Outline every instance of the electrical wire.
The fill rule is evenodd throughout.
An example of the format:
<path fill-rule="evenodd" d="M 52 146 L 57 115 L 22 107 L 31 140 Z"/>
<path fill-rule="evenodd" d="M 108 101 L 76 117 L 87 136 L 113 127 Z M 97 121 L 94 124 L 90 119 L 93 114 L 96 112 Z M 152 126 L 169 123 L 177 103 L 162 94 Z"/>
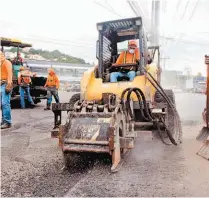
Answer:
<path fill-rule="evenodd" d="M 116 12 L 109 8 L 96 1 L 93 2 L 98 5 L 99 5 L 99 6 L 104 8 L 110 12 L 116 15 L 121 18 L 122 16 Z"/>
<path fill-rule="evenodd" d="M 58 42 L 48 41 L 41 39 L 30 38 L 26 37 L 21 37 L 24 39 L 33 40 L 39 42 L 47 43 L 59 45 L 64 46 L 76 47 L 87 48 L 95 48 L 95 46 L 91 45 L 93 46 L 89 45 L 77 45 L 65 43 Z"/>
<path fill-rule="evenodd" d="M 190 0 L 188 0 L 183 13 L 181 19 L 182 20 L 184 18 L 185 14 L 190 2 Z"/>
<path fill-rule="evenodd" d="M 189 19 L 189 22 L 193 16 L 194 15 L 199 3 L 199 0 L 197 0 L 197 2 L 195 6 Z"/>
<path fill-rule="evenodd" d="M 76 40 L 76 42 L 71 40 L 61 39 L 47 37 L 43 37 L 38 35 L 31 35 L 29 36 L 33 37 L 46 40 L 47 39 L 52 40 L 56 42 L 68 42 L 74 44 L 81 44 L 90 45 L 91 47 L 92 43 L 85 42 L 84 40 L 81 40 L 81 42 L 77 42 Z"/>
<path fill-rule="evenodd" d="M 178 14 L 178 9 L 182 1 L 183 0 L 179 0 L 176 6 L 176 9 L 173 17 L 172 19 L 173 21 L 176 15 L 177 12 Z"/>

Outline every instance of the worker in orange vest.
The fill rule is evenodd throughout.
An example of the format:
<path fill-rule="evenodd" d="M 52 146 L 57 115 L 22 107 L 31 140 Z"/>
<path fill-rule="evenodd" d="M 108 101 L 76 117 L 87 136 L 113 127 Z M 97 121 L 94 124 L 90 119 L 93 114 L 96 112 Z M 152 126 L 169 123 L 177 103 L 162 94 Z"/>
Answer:
<path fill-rule="evenodd" d="M 47 101 L 46 108 L 43 110 L 50 110 L 50 108 L 52 101 L 52 95 L 53 95 L 56 102 L 57 103 L 59 103 L 58 89 L 60 84 L 59 80 L 56 74 L 55 75 L 55 71 L 51 68 L 49 68 L 48 71 L 48 75 L 46 83 L 44 87 L 48 88 L 47 89 Z"/>
<path fill-rule="evenodd" d="M 18 74 L 18 80 L 20 96 L 20 100 L 21 108 L 24 109 L 25 107 L 25 94 L 26 92 L 27 98 L 31 106 L 32 107 L 36 106 L 35 105 L 32 98 L 30 94 L 30 90 L 31 76 L 33 76 L 33 75 L 30 71 L 26 70 L 25 69 L 24 67 L 20 67 L 20 72 Z"/>
<path fill-rule="evenodd" d="M 12 123 L 11 118 L 11 107 L 10 102 L 11 98 L 12 86 L 12 65 L 10 61 L 6 59 L 2 51 L 0 51 L 0 77 L 1 87 L 0 91 L 1 95 L 1 106 L 2 114 L 1 129 L 3 129 L 10 128 Z"/>
<path fill-rule="evenodd" d="M 137 47 L 137 43 L 136 40 L 130 40 L 128 44 L 128 51 L 125 51 L 120 54 L 115 64 L 113 64 L 113 67 L 121 64 L 136 63 L 136 61 L 140 59 L 140 56 L 139 51 Z M 135 69 L 134 67 L 125 67 L 124 70 L 124 72 L 112 72 L 110 75 L 110 82 L 117 82 L 117 78 L 120 77 L 126 76 L 130 78 L 128 79 L 131 81 L 135 78 L 136 74 Z"/>

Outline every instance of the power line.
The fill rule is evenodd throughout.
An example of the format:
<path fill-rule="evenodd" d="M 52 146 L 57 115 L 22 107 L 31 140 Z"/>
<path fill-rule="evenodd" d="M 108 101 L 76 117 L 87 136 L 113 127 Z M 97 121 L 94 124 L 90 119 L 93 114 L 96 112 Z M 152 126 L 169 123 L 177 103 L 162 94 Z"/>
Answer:
<path fill-rule="evenodd" d="M 209 43 L 203 43 L 196 41 L 186 40 L 182 40 L 182 36 L 181 39 L 179 39 L 177 40 L 181 40 L 178 42 L 183 43 L 185 43 L 197 45 L 202 46 L 209 47 Z M 165 39 L 170 40 L 176 41 L 177 39 L 173 38 L 163 37 L 165 36 L 160 36 L 160 37 Z"/>
<path fill-rule="evenodd" d="M 179 0 L 176 6 L 176 11 L 175 12 L 172 20 L 174 20 L 174 19 L 176 15 L 177 12 L 178 14 L 178 9 L 180 5 L 182 0 Z"/>
<path fill-rule="evenodd" d="M 112 12 L 116 13 L 120 16 L 116 11 L 107 1 L 108 0 L 105 0 L 105 4 L 112 10 Z"/>
<path fill-rule="evenodd" d="M 185 6 L 185 8 L 182 15 L 181 19 L 182 21 L 185 15 L 190 2 L 190 0 L 188 0 Z M 174 47 L 177 47 L 183 36 L 184 35 L 180 35 L 179 39 Z M 180 2 L 179 0 L 177 7 L 178 8 L 180 4 Z M 176 36 L 177 33 L 176 32 L 174 36 Z M 172 47 L 172 46 L 168 49 L 170 50 Z"/>
<path fill-rule="evenodd" d="M 83 41 L 81 42 L 77 42 L 70 40 L 60 39 L 47 37 L 43 37 L 38 35 L 32 35 L 30 36 L 38 38 L 41 39 L 39 38 L 46 40 L 44 39 L 49 39 L 54 41 L 57 42 L 55 41 L 62 42 L 68 42 L 74 44 L 81 44 L 92 45 L 92 43 L 87 43 Z"/>
<path fill-rule="evenodd" d="M 98 5 L 99 5 L 99 6 L 104 8 L 110 12 L 120 17 L 123 17 L 121 15 L 109 8 L 103 5 L 96 1 L 93 2 Z"/>
<path fill-rule="evenodd" d="M 48 41 L 40 39 L 36 39 L 32 38 L 22 37 L 24 39 L 34 40 L 38 42 L 41 42 L 46 43 L 55 44 L 63 46 L 77 47 L 86 48 L 94 48 L 94 46 L 86 45 L 76 45 L 64 43 L 56 42 Z"/>
<path fill-rule="evenodd" d="M 150 24 L 149 20 L 146 15 L 141 5 L 140 7 L 137 2 L 129 0 L 127 0 L 127 2 L 131 8 L 133 12 L 134 12 L 136 16 L 142 16 L 144 22 L 144 26 L 147 32 L 150 32 L 150 27 L 149 22 Z M 140 14 L 138 11 L 139 9 L 141 12 Z M 137 8 L 138 6 L 138 10 Z"/>
<path fill-rule="evenodd" d="M 188 0 L 186 5 L 182 16 L 181 19 L 183 19 L 185 15 L 187 9 L 190 2 L 190 0 Z"/>
<path fill-rule="evenodd" d="M 197 2 L 195 6 L 189 19 L 190 21 L 193 16 L 198 6 L 199 2 L 199 0 L 197 0 Z"/>

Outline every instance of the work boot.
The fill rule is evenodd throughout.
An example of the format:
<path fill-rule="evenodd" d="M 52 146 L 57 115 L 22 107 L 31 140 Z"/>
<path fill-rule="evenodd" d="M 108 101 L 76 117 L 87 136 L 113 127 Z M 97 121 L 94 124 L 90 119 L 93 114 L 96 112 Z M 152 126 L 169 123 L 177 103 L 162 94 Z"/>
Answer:
<path fill-rule="evenodd" d="M 47 104 L 46 108 L 43 109 L 45 110 L 50 110 L 50 105 Z"/>
<path fill-rule="evenodd" d="M 4 129 L 11 128 L 11 124 L 9 123 L 3 123 L 5 124 L 1 125 L 1 129 Z"/>
<path fill-rule="evenodd" d="M 31 103 L 30 106 L 30 108 L 34 108 L 36 105 L 33 103 Z"/>

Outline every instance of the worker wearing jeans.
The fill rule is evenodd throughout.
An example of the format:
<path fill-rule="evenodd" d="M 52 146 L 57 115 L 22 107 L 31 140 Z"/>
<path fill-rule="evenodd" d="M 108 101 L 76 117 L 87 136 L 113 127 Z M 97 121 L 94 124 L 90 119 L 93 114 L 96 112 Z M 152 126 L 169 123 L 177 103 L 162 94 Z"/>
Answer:
<path fill-rule="evenodd" d="M 2 51 L 0 51 L 0 77 L 1 87 L 0 91 L 1 101 L 2 119 L 1 124 L 1 129 L 3 129 L 10 128 L 12 123 L 11 118 L 11 107 L 10 103 L 12 88 L 12 65 L 10 61 L 6 60 L 6 59 Z"/>
<path fill-rule="evenodd" d="M 55 102 L 58 103 L 59 103 L 58 89 L 59 87 L 59 80 L 53 69 L 50 68 L 48 71 L 48 75 L 46 83 L 44 87 L 48 88 L 47 89 L 47 101 L 46 108 L 43 110 L 50 110 L 50 108 L 52 101 L 52 96 L 54 96 Z"/>
<path fill-rule="evenodd" d="M 137 46 L 137 42 L 134 40 L 130 41 L 129 40 L 128 47 L 128 51 L 125 51 L 121 53 L 117 60 L 115 64 L 113 64 L 113 67 L 119 65 L 123 64 L 136 63 L 137 59 L 138 61 L 140 57 L 139 52 Z M 112 72 L 110 75 L 110 82 L 115 82 L 119 81 L 116 78 L 125 76 L 129 78 L 129 81 L 131 81 L 135 78 L 136 74 L 134 67 L 125 67 L 124 69 L 128 72 Z"/>
<path fill-rule="evenodd" d="M 129 78 L 129 81 L 131 81 L 135 78 L 136 74 L 136 72 L 134 71 L 130 71 L 126 73 L 118 72 L 112 72 L 110 78 L 110 82 L 117 82 L 117 78 L 120 77 L 121 77 L 125 76 Z"/>
<path fill-rule="evenodd" d="M 29 104 L 30 102 L 31 107 L 34 107 L 35 105 L 32 98 L 30 94 L 30 86 L 31 80 L 30 76 L 31 76 L 30 72 L 26 70 L 25 69 L 24 67 L 20 67 L 20 72 L 18 74 L 18 83 L 20 87 L 19 88 L 20 96 L 20 100 L 21 108 L 24 109 L 25 107 L 25 93 L 26 93 Z"/>
<path fill-rule="evenodd" d="M 30 90 L 29 86 L 26 87 L 20 86 L 19 90 L 20 94 L 20 100 L 21 108 L 24 109 L 25 107 L 25 94 L 26 94 L 28 101 L 31 105 L 33 108 L 35 105 L 32 98 L 30 94 Z"/>
<path fill-rule="evenodd" d="M 2 117 L 1 126 L 4 125 L 9 125 L 10 127 L 11 123 L 11 109 L 10 102 L 11 96 L 11 92 L 9 93 L 6 92 L 6 85 L 8 84 L 4 84 L 2 85 L 1 86 L 1 91 L 0 89 L 1 97 L 1 103 L 2 113 Z"/>

